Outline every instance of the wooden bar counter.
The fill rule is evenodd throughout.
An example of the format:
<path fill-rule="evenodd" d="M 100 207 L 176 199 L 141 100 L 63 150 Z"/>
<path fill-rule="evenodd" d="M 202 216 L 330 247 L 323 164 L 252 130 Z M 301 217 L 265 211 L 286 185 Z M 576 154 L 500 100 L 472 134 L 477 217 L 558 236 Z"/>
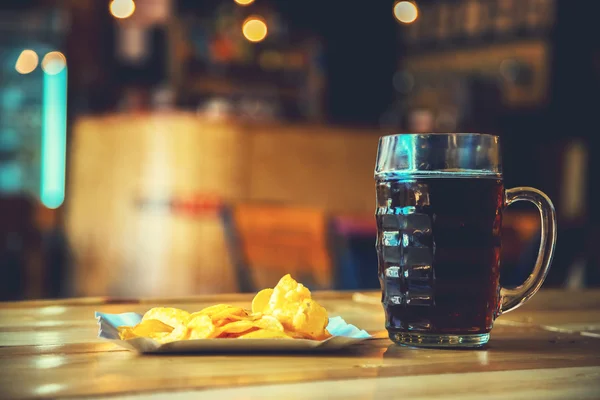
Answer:
<path fill-rule="evenodd" d="M 377 303 L 377 293 L 362 294 L 327 292 L 315 294 L 332 315 L 342 315 L 347 321 L 371 332 L 376 338 L 339 353 L 292 355 L 182 355 L 141 356 L 98 338 L 94 311 L 117 313 L 129 311 L 143 312 L 154 305 L 170 305 L 194 311 L 211 304 L 226 302 L 249 307 L 250 295 L 217 295 L 182 299 L 122 300 L 95 298 L 58 301 L 37 301 L 0 304 L 0 398 L 61 398 L 65 397 L 203 399 L 436 399 L 553 399 L 600 398 L 600 291 L 571 291 L 545 290 L 539 293 L 527 305 L 498 319 L 488 346 L 480 350 L 439 350 L 406 348 L 393 345 L 383 334 L 383 311 Z"/>

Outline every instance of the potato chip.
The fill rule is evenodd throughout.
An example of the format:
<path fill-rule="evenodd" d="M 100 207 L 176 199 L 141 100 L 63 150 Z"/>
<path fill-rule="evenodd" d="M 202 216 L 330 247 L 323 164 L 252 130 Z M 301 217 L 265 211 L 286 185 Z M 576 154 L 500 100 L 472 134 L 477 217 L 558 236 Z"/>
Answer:
<path fill-rule="evenodd" d="M 302 334 L 305 334 L 314 339 L 324 336 L 326 328 L 328 324 L 328 314 L 324 307 L 323 307 L 312 299 L 308 299 L 303 301 L 297 309 L 296 313 L 293 317 L 292 324 L 295 331 Z"/>
<path fill-rule="evenodd" d="M 150 319 L 158 320 L 174 328 L 175 328 L 179 325 L 187 325 L 190 315 L 187 311 L 181 310 L 176 308 L 162 307 L 157 307 L 151 309 L 144 314 L 142 321 Z"/>
<path fill-rule="evenodd" d="M 137 337 L 133 332 L 133 327 L 129 326 L 120 326 L 122 327 L 118 327 L 118 331 L 120 339 L 123 340 L 128 340 Z"/>
<path fill-rule="evenodd" d="M 243 321 L 237 321 L 229 323 L 221 327 L 216 330 L 218 332 L 217 336 L 221 336 L 223 334 L 235 334 L 242 333 L 248 331 L 252 329 L 256 329 L 256 326 L 253 321 L 241 320 Z"/>
<path fill-rule="evenodd" d="M 264 289 L 257 293 L 255 297 L 253 298 L 251 308 L 253 313 L 262 313 L 268 305 L 271 297 L 275 289 L 267 288 L 269 289 Z"/>
<path fill-rule="evenodd" d="M 221 339 L 234 339 L 238 338 L 246 333 L 253 332 L 251 331 L 246 331 L 248 332 L 234 333 L 227 333 L 221 334 L 216 338 Z"/>
<path fill-rule="evenodd" d="M 189 337 L 189 330 L 186 325 L 178 325 L 171 333 L 165 334 L 158 334 L 153 337 L 151 337 L 161 344 L 188 339 Z"/>
<path fill-rule="evenodd" d="M 327 311 L 318 303 L 312 299 L 310 290 L 286 274 L 273 289 L 265 289 L 256 294 L 252 301 L 251 312 L 240 307 L 224 304 L 219 304 L 205 308 L 192 314 L 176 308 L 158 307 L 150 309 L 142 318 L 142 322 L 134 327 L 119 327 L 119 335 L 123 341 L 138 337 L 147 337 L 163 343 L 189 339 L 224 338 L 275 338 L 324 340 L 332 336 L 326 329 L 329 320 Z"/>
<path fill-rule="evenodd" d="M 323 333 L 319 336 L 317 336 L 313 337 L 313 340 L 317 340 L 322 341 L 327 339 L 331 337 L 332 336 L 326 328 Z"/>
<path fill-rule="evenodd" d="M 260 313 L 251 313 L 245 318 L 252 321 L 255 321 L 260 319 L 266 314 Z"/>
<path fill-rule="evenodd" d="M 332 336 L 327 332 L 320 336 L 312 336 L 308 334 L 294 331 L 291 331 L 285 330 L 286 335 L 287 335 L 295 339 L 317 340 L 319 341 L 324 340 L 330 337 Z"/>
<path fill-rule="evenodd" d="M 238 337 L 241 339 L 293 339 L 282 331 L 278 331 L 261 329 L 255 331 L 244 334 Z"/>
<path fill-rule="evenodd" d="M 264 313 L 275 317 L 284 327 L 286 331 L 294 332 L 296 336 L 315 339 L 326 336 L 324 332 L 328 322 L 328 318 L 327 311 L 321 306 L 316 301 L 312 300 L 310 291 L 301 284 L 297 283 L 289 274 L 281 278 L 281 279 L 274 289 L 268 304 L 264 309 Z"/>
<path fill-rule="evenodd" d="M 189 320 L 187 327 L 189 330 L 189 339 L 205 339 L 211 337 L 215 330 L 215 326 L 213 325 L 212 320 L 208 315 L 197 315 Z"/>
<path fill-rule="evenodd" d="M 254 322 L 255 326 L 261 329 L 268 330 L 278 331 L 282 332 L 284 331 L 284 327 L 282 325 L 275 317 L 267 315 L 263 315 L 262 318 Z"/>
<path fill-rule="evenodd" d="M 190 319 L 196 316 L 197 315 L 207 315 L 211 317 L 215 314 L 223 311 L 230 308 L 234 308 L 233 306 L 225 304 L 218 304 L 216 305 L 210 306 L 205 308 L 200 311 L 193 313 L 190 315 Z"/>
<path fill-rule="evenodd" d="M 289 274 L 283 276 L 280 280 L 273 290 L 274 290 L 269 302 L 267 309 L 271 311 L 280 308 L 287 303 L 299 303 L 304 300 L 311 298 L 310 290 L 303 285 L 294 280 Z"/>
<path fill-rule="evenodd" d="M 245 319 L 248 317 L 247 311 L 242 308 L 238 307 L 231 307 L 215 313 L 211 317 L 214 324 L 218 326 L 234 321 L 237 321 Z"/>
<path fill-rule="evenodd" d="M 297 339 L 307 339 L 304 336 L 292 330 L 289 330 L 285 329 L 284 332 L 287 335 L 292 338 Z"/>
<path fill-rule="evenodd" d="M 213 319 L 219 319 L 224 317 L 227 315 L 237 316 L 242 317 L 246 317 L 249 315 L 247 310 L 241 307 L 232 307 L 219 313 L 217 313 L 213 315 Z"/>
<path fill-rule="evenodd" d="M 148 319 L 133 327 L 119 327 L 119 334 L 122 340 L 126 340 L 138 337 L 157 338 L 167 337 L 174 329 L 170 326 L 165 324 L 158 320 L 152 319 Z"/>
<path fill-rule="evenodd" d="M 324 340 L 329 338 L 333 336 L 328 330 L 329 329 L 325 329 L 323 333 L 323 337 L 322 335 L 321 340 Z"/>
<path fill-rule="evenodd" d="M 173 327 L 164 323 L 159 320 L 153 319 L 144 320 L 133 328 L 133 332 L 136 336 L 140 336 L 149 337 L 156 333 L 169 333 L 173 331 Z"/>

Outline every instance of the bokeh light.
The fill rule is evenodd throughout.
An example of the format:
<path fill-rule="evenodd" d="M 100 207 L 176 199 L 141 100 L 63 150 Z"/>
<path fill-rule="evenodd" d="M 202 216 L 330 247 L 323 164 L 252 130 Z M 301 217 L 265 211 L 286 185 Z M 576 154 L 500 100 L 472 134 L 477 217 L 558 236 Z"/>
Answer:
<path fill-rule="evenodd" d="M 111 13 L 115 18 L 124 19 L 130 17 L 134 12 L 136 7 L 133 0 L 112 0 L 109 7 Z"/>
<path fill-rule="evenodd" d="M 265 39 L 267 35 L 268 31 L 267 26 L 263 19 L 257 16 L 251 16 L 245 20 L 243 24 L 242 29 L 243 34 L 246 39 L 252 42 L 259 42 Z"/>
<path fill-rule="evenodd" d="M 34 71 L 37 66 L 39 61 L 39 57 L 35 51 L 28 49 L 24 49 L 20 54 L 16 62 L 15 67 L 16 71 L 21 74 L 28 74 Z"/>
<path fill-rule="evenodd" d="M 43 59 L 41 65 L 44 72 L 50 75 L 54 75 L 60 73 L 66 66 L 66 59 L 62 52 L 57 51 L 53 51 L 46 54 Z"/>
<path fill-rule="evenodd" d="M 234 0 L 237 4 L 245 6 L 253 3 L 255 1 L 253 0 Z"/>
<path fill-rule="evenodd" d="M 260 66 L 264 69 L 269 70 L 281 68 L 284 62 L 284 58 L 280 53 L 273 51 L 263 51 L 259 56 L 258 60 Z"/>
<path fill-rule="evenodd" d="M 417 7 L 413 2 L 407 1 L 401 1 L 396 3 L 394 7 L 394 15 L 397 20 L 402 23 L 409 24 L 413 22 L 417 19 L 418 15 L 418 11 Z"/>

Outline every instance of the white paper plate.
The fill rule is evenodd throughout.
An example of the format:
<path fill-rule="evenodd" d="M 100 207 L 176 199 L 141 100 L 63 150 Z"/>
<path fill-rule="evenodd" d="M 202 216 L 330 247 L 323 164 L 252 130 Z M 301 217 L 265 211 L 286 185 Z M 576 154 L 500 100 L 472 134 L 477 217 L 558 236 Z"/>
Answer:
<path fill-rule="evenodd" d="M 347 323 L 340 317 L 330 318 L 327 329 L 333 336 L 322 341 L 299 339 L 290 340 L 284 339 L 207 339 L 185 340 L 162 344 L 148 338 L 137 338 L 124 341 L 119 338 L 117 327 L 124 326 L 134 326 L 141 321 L 142 316 L 136 313 L 110 314 L 96 312 L 95 315 L 98 321 L 99 327 L 98 337 L 110 340 L 122 347 L 142 353 L 202 353 L 215 352 L 246 353 L 251 352 L 328 351 L 340 349 L 371 338 L 367 332 Z"/>

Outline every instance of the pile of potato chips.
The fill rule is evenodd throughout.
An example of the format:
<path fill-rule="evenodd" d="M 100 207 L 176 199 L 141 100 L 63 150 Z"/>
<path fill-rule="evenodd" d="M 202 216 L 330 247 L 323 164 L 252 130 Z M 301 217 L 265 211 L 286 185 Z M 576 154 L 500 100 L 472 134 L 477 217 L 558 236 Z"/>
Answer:
<path fill-rule="evenodd" d="M 242 308 L 224 304 L 215 305 L 191 314 L 181 309 L 163 307 L 153 308 L 146 312 L 139 324 L 133 327 L 127 326 L 119 327 L 120 339 L 125 340 L 140 337 L 150 338 L 162 343 L 192 339 L 225 338 L 253 339 L 262 338 L 323 340 L 331 336 L 326 328 L 329 320 L 327 312 L 322 306 L 312 299 L 309 289 L 297 282 L 288 274 L 283 277 L 273 289 L 263 289 L 252 300 L 251 312 Z"/>

